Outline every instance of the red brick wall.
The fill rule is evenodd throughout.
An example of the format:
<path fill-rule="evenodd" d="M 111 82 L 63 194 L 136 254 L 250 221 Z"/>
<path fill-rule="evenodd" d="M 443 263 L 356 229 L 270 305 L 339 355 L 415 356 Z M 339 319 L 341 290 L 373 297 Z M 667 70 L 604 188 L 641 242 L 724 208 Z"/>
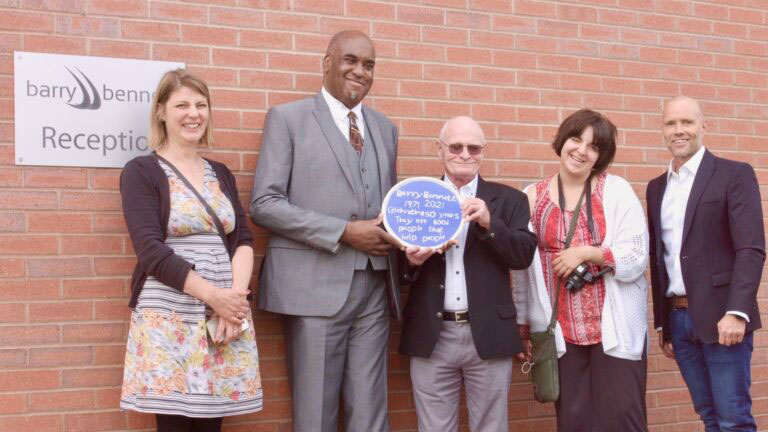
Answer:
<path fill-rule="evenodd" d="M 235 170 L 247 203 L 265 111 L 272 105 L 311 95 L 319 89 L 321 57 L 331 33 L 347 28 L 361 29 L 373 36 L 379 57 L 370 103 L 397 123 L 401 133 L 399 167 L 400 176 L 440 174 L 433 143 L 442 121 L 451 116 L 467 113 L 482 123 L 491 142 L 482 173 L 487 177 L 520 186 L 554 171 L 556 163 L 548 144 L 559 121 L 580 106 L 604 111 L 620 128 L 620 146 L 613 172 L 628 178 L 642 197 L 646 181 L 662 172 L 669 157 L 660 140 L 660 110 L 663 98 L 681 93 L 700 99 L 710 124 L 705 144 L 720 155 L 752 163 L 763 186 L 768 185 L 768 2 L 762 0 L 677 1 L 669 0 L 411 0 L 389 1 L 323 0 L 199 0 L 179 2 L 144 0 L 0 0 L 0 359 L 0 431 L 64 431 L 139 430 L 152 428 L 152 417 L 117 410 L 126 330 L 128 278 L 135 261 L 120 213 L 117 170 L 28 167 L 14 166 L 13 50 L 184 61 L 214 88 L 216 143 L 209 153 Z M 227 431 L 289 431 L 290 408 L 281 327 L 275 316 L 259 312 L 257 327 L 266 400 L 263 413 L 227 420 Z M 648 412 L 652 431 L 701 431 L 676 365 L 660 356 L 654 338 L 649 359 Z M 515 373 L 509 408 L 513 430 L 553 431 L 552 407 L 533 403 L 529 384 L 519 372 Z M 406 359 L 392 352 L 390 359 L 390 420 L 394 431 L 416 429 Z M 753 358 L 753 406 L 761 429 L 768 430 L 768 339 L 759 331 Z M 261 230 L 256 255 L 263 255 L 266 238 Z M 392 349 L 396 346 L 399 326 L 393 325 Z M 768 311 L 764 289 L 759 296 L 763 311 Z"/>

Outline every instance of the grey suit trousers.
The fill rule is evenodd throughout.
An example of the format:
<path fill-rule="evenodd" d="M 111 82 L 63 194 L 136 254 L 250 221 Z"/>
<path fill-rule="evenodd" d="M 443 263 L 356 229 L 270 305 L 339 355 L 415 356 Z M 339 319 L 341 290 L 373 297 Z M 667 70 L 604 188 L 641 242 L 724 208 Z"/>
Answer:
<path fill-rule="evenodd" d="M 508 398 L 513 366 L 513 357 L 484 360 L 479 357 L 475 347 L 469 324 L 444 321 L 442 326 L 438 340 L 430 358 L 411 357 L 410 372 L 420 432 L 458 432 L 459 401 L 462 379 L 464 383 L 469 414 L 470 430 L 474 432 L 508 432 Z"/>
<path fill-rule="evenodd" d="M 349 295 L 341 310 L 332 317 L 285 316 L 287 359 L 293 399 L 293 431 L 298 432 L 337 432 L 339 398 L 341 393 L 344 402 L 345 428 L 346 432 L 381 432 L 389 430 L 387 414 L 386 358 L 389 329 L 389 321 L 384 272 L 371 270 L 370 265 L 367 270 L 355 271 Z"/>

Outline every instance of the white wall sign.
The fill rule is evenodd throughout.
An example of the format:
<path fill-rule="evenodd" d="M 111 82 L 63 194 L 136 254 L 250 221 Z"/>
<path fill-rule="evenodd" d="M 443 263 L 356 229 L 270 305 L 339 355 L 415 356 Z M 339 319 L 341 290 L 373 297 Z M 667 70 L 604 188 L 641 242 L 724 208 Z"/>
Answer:
<path fill-rule="evenodd" d="M 149 151 L 147 144 L 148 121 L 152 98 L 161 75 L 168 70 L 184 67 L 183 63 L 21 52 L 14 52 L 15 102 L 15 159 L 17 165 L 76 166 L 87 167 L 121 167 L 131 158 Z"/>

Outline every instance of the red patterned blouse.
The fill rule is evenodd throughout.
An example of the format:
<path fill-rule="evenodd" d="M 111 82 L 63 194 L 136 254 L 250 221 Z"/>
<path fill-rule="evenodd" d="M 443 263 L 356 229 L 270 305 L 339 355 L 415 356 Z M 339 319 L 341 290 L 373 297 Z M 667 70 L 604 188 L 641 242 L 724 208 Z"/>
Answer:
<path fill-rule="evenodd" d="M 579 345 L 589 345 L 601 342 L 601 317 L 605 296 L 605 281 L 601 278 L 593 284 L 588 284 L 576 294 L 566 290 L 562 279 L 558 307 L 558 319 L 566 342 Z M 562 212 L 558 205 L 549 196 L 550 183 L 554 179 L 552 175 L 536 184 L 536 201 L 532 217 L 532 223 L 540 241 L 538 245 L 547 291 L 552 299 L 552 292 L 556 287 L 556 275 L 552 268 L 552 261 L 563 248 L 567 232 L 573 215 L 572 211 Z M 575 228 L 571 246 L 600 245 L 605 235 L 606 226 L 603 205 L 603 194 L 607 173 L 601 173 L 594 179 L 597 183 L 591 197 L 592 211 L 596 238 L 593 238 L 588 226 L 586 207 L 582 206 L 578 223 Z M 615 267 L 614 256 L 608 247 L 601 247 L 604 253 L 604 266 Z M 590 271 L 596 273 L 600 269 L 589 262 Z"/>

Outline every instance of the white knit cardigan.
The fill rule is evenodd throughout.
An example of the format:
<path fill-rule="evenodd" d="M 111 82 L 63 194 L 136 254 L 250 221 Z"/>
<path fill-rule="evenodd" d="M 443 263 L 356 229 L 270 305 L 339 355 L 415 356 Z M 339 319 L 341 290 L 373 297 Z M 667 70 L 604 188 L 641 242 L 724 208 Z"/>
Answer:
<path fill-rule="evenodd" d="M 603 349 L 607 355 L 630 360 L 640 360 L 648 341 L 647 328 L 647 283 L 643 275 L 648 262 L 648 232 L 643 208 L 629 183 L 620 177 L 609 174 L 606 179 L 603 198 L 606 226 L 605 236 L 602 245 L 611 249 L 615 260 L 615 271 L 604 275 L 606 294 L 602 312 L 601 333 Z M 537 248 L 532 264 L 527 269 L 513 271 L 513 291 L 517 312 L 517 324 L 530 324 L 531 332 L 545 331 L 552 315 L 552 305 L 545 285 L 540 255 Z M 566 349 L 562 329 L 557 322 L 555 332 L 558 357 L 564 356 Z M 533 230 L 533 226 L 529 223 L 529 229 Z"/>

